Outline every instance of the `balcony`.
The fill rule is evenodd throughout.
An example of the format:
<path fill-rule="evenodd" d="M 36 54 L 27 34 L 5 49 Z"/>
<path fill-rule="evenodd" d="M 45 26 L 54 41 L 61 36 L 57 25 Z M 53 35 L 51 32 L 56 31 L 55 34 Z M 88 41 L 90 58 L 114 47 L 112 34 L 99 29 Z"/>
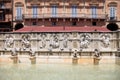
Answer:
<path fill-rule="evenodd" d="M 3 10 L 10 10 L 11 8 L 11 6 L 10 5 L 6 6 L 2 5 L 1 7 L 0 5 L 0 9 Z"/>
<path fill-rule="evenodd" d="M 23 16 L 16 16 L 15 19 L 15 21 L 23 21 Z"/>
<path fill-rule="evenodd" d="M 11 20 L 11 18 L 2 18 L 0 15 L 0 22 L 10 22 Z"/>
<path fill-rule="evenodd" d="M 117 17 L 116 16 L 114 17 L 108 17 L 107 21 L 117 21 Z"/>
<path fill-rule="evenodd" d="M 76 13 L 78 14 L 66 13 L 61 13 L 53 14 L 49 13 L 45 13 L 43 14 L 39 14 L 35 15 L 31 14 L 24 14 L 24 19 L 37 19 L 50 18 L 77 18 L 90 19 L 106 19 L 106 15 L 104 14 L 100 14 L 94 15 L 90 14 L 78 13 L 80 14 Z"/>
<path fill-rule="evenodd" d="M 0 0 L 0 2 L 10 2 L 12 0 Z"/>

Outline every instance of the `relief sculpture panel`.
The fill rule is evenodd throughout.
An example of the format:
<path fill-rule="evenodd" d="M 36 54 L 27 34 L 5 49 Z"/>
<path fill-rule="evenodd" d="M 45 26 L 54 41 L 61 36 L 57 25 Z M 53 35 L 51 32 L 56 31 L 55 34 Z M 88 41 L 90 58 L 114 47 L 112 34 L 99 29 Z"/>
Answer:
<path fill-rule="evenodd" d="M 13 48 L 14 44 L 14 39 L 12 35 L 7 35 L 5 38 L 5 44 L 4 42 L 5 46 L 6 50 L 8 48 Z"/>
<path fill-rule="evenodd" d="M 80 37 L 80 48 L 85 49 L 89 47 L 91 40 L 90 35 L 86 34 L 81 34 Z"/>
<path fill-rule="evenodd" d="M 24 50 L 31 47 L 30 40 L 30 36 L 26 34 L 24 35 L 22 35 L 21 40 L 22 47 Z"/>

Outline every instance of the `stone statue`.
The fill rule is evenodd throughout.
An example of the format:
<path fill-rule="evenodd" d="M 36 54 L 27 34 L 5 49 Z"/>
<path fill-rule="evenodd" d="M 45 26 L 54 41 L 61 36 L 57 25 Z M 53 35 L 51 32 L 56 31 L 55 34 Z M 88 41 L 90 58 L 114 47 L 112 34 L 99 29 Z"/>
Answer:
<path fill-rule="evenodd" d="M 14 43 L 14 40 L 12 35 L 7 35 L 5 41 L 5 48 L 12 48 Z"/>
<path fill-rule="evenodd" d="M 45 48 L 46 44 L 46 39 L 44 39 L 48 36 L 45 34 L 41 34 L 41 43 L 42 43 L 40 47 L 41 48 Z"/>
<path fill-rule="evenodd" d="M 77 58 L 77 50 L 74 50 L 74 52 L 73 57 L 76 58 Z"/>
<path fill-rule="evenodd" d="M 17 55 L 17 51 L 16 48 L 13 48 L 12 50 L 11 48 L 12 56 L 16 56 Z"/>
<path fill-rule="evenodd" d="M 63 34 L 64 39 L 63 40 L 63 44 L 64 48 L 67 48 L 68 46 L 68 39 L 69 35 L 65 34 Z"/>
<path fill-rule="evenodd" d="M 30 36 L 28 35 L 23 35 L 22 38 L 22 43 L 23 49 L 30 48 L 31 47 L 30 42 Z"/>
<path fill-rule="evenodd" d="M 94 53 L 95 53 L 94 56 L 96 57 L 100 57 L 100 53 L 97 48 L 96 50 L 95 48 Z"/>
<path fill-rule="evenodd" d="M 50 43 L 50 47 L 55 48 L 59 48 L 59 39 L 57 34 L 53 34 L 51 38 L 52 38 Z"/>
<path fill-rule="evenodd" d="M 31 56 L 35 56 L 35 51 L 31 49 L 30 50 L 30 54 Z"/>
<path fill-rule="evenodd" d="M 91 40 L 90 41 L 90 36 L 86 34 L 84 34 L 80 36 L 80 48 L 85 49 L 86 47 L 87 49 L 89 45 Z"/>
<path fill-rule="evenodd" d="M 106 34 L 105 34 L 101 36 L 103 45 L 105 46 L 103 47 L 107 47 L 105 48 L 109 47 L 110 43 L 110 36 Z"/>

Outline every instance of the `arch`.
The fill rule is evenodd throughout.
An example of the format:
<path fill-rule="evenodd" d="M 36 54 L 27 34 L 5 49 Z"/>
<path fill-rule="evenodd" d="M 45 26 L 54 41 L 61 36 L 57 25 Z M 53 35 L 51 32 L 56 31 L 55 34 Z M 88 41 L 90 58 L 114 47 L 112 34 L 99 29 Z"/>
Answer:
<path fill-rule="evenodd" d="M 115 31 L 119 29 L 118 25 L 115 23 L 110 23 L 107 25 L 107 29 L 112 30 L 110 31 Z"/>
<path fill-rule="evenodd" d="M 16 2 L 15 4 L 16 8 L 18 6 L 23 7 L 25 5 L 21 2 Z"/>
<path fill-rule="evenodd" d="M 17 30 L 23 28 L 25 26 L 21 23 L 17 23 L 15 26 L 15 30 Z"/>
<path fill-rule="evenodd" d="M 117 3 L 115 2 L 111 2 L 107 5 L 110 7 L 111 6 L 117 7 Z"/>

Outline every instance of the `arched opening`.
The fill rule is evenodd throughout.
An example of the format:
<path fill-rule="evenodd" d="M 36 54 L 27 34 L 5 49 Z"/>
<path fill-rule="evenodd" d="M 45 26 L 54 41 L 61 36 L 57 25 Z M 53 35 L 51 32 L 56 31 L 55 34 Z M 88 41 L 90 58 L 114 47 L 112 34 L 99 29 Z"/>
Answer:
<path fill-rule="evenodd" d="M 117 3 L 115 2 L 111 2 L 107 5 L 110 7 L 111 6 L 113 6 L 117 7 Z"/>
<path fill-rule="evenodd" d="M 115 23 L 110 23 L 107 25 L 107 29 L 112 30 L 110 31 L 115 31 L 119 29 L 118 25 Z"/>
<path fill-rule="evenodd" d="M 21 23 L 17 23 L 15 26 L 15 30 L 17 30 L 23 28 L 25 26 Z"/>
<path fill-rule="evenodd" d="M 16 2 L 15 5 L 16 7 L 19 6 L 23 7 L 25 5 L 21 2 Z"/>

